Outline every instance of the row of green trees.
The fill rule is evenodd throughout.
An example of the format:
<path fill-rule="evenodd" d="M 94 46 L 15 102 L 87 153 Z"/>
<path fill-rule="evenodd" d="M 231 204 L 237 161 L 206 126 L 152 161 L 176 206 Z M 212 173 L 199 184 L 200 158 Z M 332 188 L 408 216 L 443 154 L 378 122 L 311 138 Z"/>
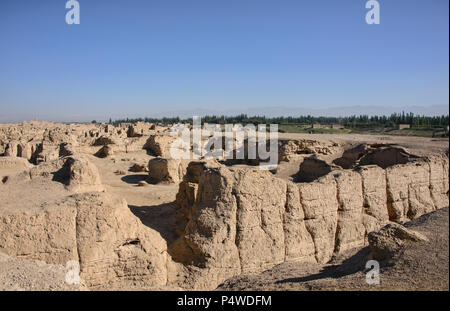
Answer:
<path fill-rule="evenodd" d="M 340 124 L 346 127 L 352 128 L 365 127 L 394 127 L 400 124 L 408 124 L 415 128 L 432 128 L 447 127 L 449 124 L 449 115 L 435 116 L 422 116 L 411 113 L 405 113 L 403 112 L 399 114 L 394 113 L 389 116 L 371 116 L 365 115 L 342 117 L 320 117 L 306 116 L 292 117 L 293 116 L 284 117 L 246 116 L 246 114 L 242 114 L 235 116 L 206 116 L 202 117 L 202 122 L 221 124 L 293 124 Z M 178 117 L 168 118 L 147 118 L 123 119 L 116 120 L 113 122 L 110 118 L 110 123 L 116 124 L 125 122 L 130 123 L 135 123 L 141 121 L 155 123 L 169 124 L 190 122 L 191 124 L 193 119 L 182 119 Z"/>

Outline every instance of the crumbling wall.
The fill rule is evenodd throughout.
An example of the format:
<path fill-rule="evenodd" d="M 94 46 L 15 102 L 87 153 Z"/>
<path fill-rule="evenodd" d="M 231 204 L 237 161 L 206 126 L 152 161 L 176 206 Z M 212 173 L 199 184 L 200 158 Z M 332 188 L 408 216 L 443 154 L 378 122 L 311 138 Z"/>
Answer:
<path fill-rule="evenodd" d="M 177 183 L 181 181 L 186 171 L 189 160 L 183 160 L 157 157 L 150 160 L 148 164 L 149 180 L 152 183 Z"/>
<path fill-rule="evenodd" d="M 334 154 L 340 152 L 342 148 L 338 143 L 312 140 L 304 139 L 291 139 L 287 140 L 279 140 L 279 161 L 289 161 L 297 156 L 302 155 L 318 154 L 323 155 L 329 155 Z"/>
<path fill-rule="evenodd" d="M 0 249 L 14 256 L 44 260 L 51 263 L 65 264 L 67 260 L 80 260 L 81 274 L 88 286 L 96 287 L 116 282 L 129 282 L 146 285 L 176 284 L 188 289 L 213 289 L 225 279 L 243 273 L 259 272 L 285 261 L 328 262 L 334 255 L 366 244 L 369 233 L 382 227 L 390 221 L 401 222 L 448 205 L 449 155 L 435 155 L 422 159 L 412 157 L 404 158 L 403 150 L 395 153 L 401 157 L 386 163 L 384 153 L 358 153 L 349 164 L 351 170 L 329 169 L 306 182 L 296 183 L 274 177 L 271 173 L 254 168 L 228 168 L 213 161 L 195 161 L 190 163 L 185 174 L 180 172 L 178 163 L 170 171 L 177 183 L 183 176 L 176 199 L 179 217 L 175 231 L 178 237 L 169 247 L 157 232 L 145 226 L 132 214 L 124 201 L 102 192 L 103 188 L 96 168 L 82 157 L 74 156 L 73 146 L 60 144 L 62 135 L 69 135 L 64 131 L 45 132 L 40 151 L 30 149 L 37 162 L 46 161 L 30 169 L 24 159 L 22 164 L 27 173 L 0 181 L 0 189 L 7 191 L 18 178 L 48 178 L 63 184 L 67 194 L 63 199 L 47 202 L 32 212 L 17 212 L 0 215 Z M 147 142 L 146 148 L 162 156 L 167 156 L 173 137 L 154 134 Z M 29 157 L 28 147 L 14 136 L 8 149 L 12 156 Z M 116 148 L 138 148 L 146 137 L 136 138 L 124 138 L 129 144 L 115 143 Z M 82 133 L 91 144 L 104 134 L 101 127 Z M 292 144 L 285 155 L 315 153 L 319 149 L 298 149 L 298 144 Z M 160 173 L 165 171 L 155 168 L 149 172 Z M 322 153 L 336 152 L 324 149 Z M 371 146 L 372 151 L 380 146 Z M 126 136 L 125 132 L 116 136 Z"/>
<path fill-rule="evenodd" d="M 22 213 L 6 215 L 0 215 L 0 250 L 11 256 L 42 260 L 48 263 L 60 264 L 65 265 L 68 260 L 80 261 L 80 276 L 89 287 L 104 286 L 110 283 L 121 282 L 154 286 L 167 284 L 167 257 L 165 241 L 153 230 L 143 225 L 129 210 L 124 200 L 116 199 L 103 192 L 79 194 L 57 202 L 50 202 L 44 205 L 41 211 L 30 213 Z"/>
<path fill-rule="evenodd" d="M 103 145 L 94 155 L 100 158 L 104 158 L 109 157 L 113 155 L 114 155 L 115 149 L 116 148 L 112 146 L 114 145 Z"/>
<path fill-rule="evenodd" d="M 169 246 L 169 252 L 175 261 L 181 262 L 187 267 L 189 272 L 184 281 L 196 288 L 213 288 L 227 277 L 241 273 L 258 272 L 285 261 L 312 261 L 322 263 L 328 262 L 333 256 L 349 249 L 367 244 L 367 234 L 382 227 L 390 221 L 398 222 L 414 218 L 448 204 L 448 164 L 448 156 L 436 156 L 383 169 L 377 165 L 360 166 L 355 170 L 334 171 L 310 183 L 294 183 L 275 178 L 270 173 L 252 169 L 227 168 L 222 166 L 200 165 L 196 162 L 189 165 L 185 179 L 180 185 L 177 202 L 186 220 L 186 226 L 175 243 Z M 213 271 L 214 282 L 206 271 Z"/>
<path fill-rule="evenodd" d="M 341 157 L 333 160 L 333 163 L 340 166 L 345 169 L 351 169 L 360 166 L 373 165 L 377 165 L 384 169 L 397 164 L 405 164 L 419 159 L 419 157 L 409 153 L 407 150 L 401 147 L 387 144 L 360 144 L 352 148 L 345 150 Z"/>
<path fill-rule="evenodd" d="M 295 184 L 288 181 L 286 191 L 286 201 L 284 217 L 285 255 L 285 261 L 293 261 L 316 262 L 315 251 L 315 245 L 312 237 L 309 233 L 306 224 L 306 218 L 304 209 L 300 201 L 300 188 Z"/>
<path fill-rule="evenodd" d="M 335 174 L 334 175 L 337 185 L 336 184 L 338 206 L 337 225 L 334 244 L 334 253 L 340 253 L 349 249 L 362 246 L 364 243 L 364 239 L 366 231 L 363 221 L 363 210 L 364 198 L 362 184 L 362 177 L 358 172 L 346 170 Z"/>
<path fill-rule="evenodd" d="M 357 170 L 361 176 L 363 201 L 363 210 L 362 221 L 365 228 L 365 237 L 367 237 L 368 233 L 382 227 L 389 222 L 389 217 L 387 203 L 386 178 L 386 171 L 375 165 L 366 166 L 360 167 Z M 364 242 L 368 242 L 366 238 Z"/>
<path fill-rule="evenodd" d="M 317 158 L 313 156 L 305 159 L 301 162 L 298 173 L 294 177 L 294 182 L 311 182 L 321 177 L 326 175 L 331 172 L 335 168 L 330 165 L 324 161 Z"/>
<path fill-rule="evenodd" d="M 174 260 L 185 265 L 187 270 L 186 274 L 182 281 L 183 286 L 196 289 L 214 289 L 220 281 L 241 273 L 241 267 L 238 247 L 236 243 L 237 233 L 237 200 L 233 192 L 233 185 L 235 181 L 234 174 L 225 167 L 218 165 L 215 161 L 202 163 L 191 162 L 188 167 L 188 172 L 180 185 L 180 189 L 186 189 L 186 185 L 197 183 L 197 191 L 195 202 L 192 206 L 186 205 L 182 212 L 186 218 L 186 224 L 181 235 L 173 244 L 169 245 L 169 253 Z M 177 196 L 177 201 L 183 199 Z M 190 201 L 187 197 L 184 202 Z"/>
<path fill-rule="evenodd" d="M 18 168 L 29 169 L 33 166 L 26 159 L 22 158 L 6 156 L 2 156 L 4 157 L 0 157 L 0 168 L 9 168 L 13 167 Z"/>
<path fill-rule="evenodd" d="M 88 193 L 75 196 L 72 202 L 77 208 L 76 223 L 76 234 L 77 248 L 81 269 L 81 276 L 88 286 L 104 286 L 109 283 L 122 282 L 129 282 L 148 286 L 167 285 L 167 247 L 165 242 L 158 233 L 142 224 L 131 212 L 124 199 L 115 199 L 105 193 Z"/>
<path fill-rule="evenodd" d="M 434 203 L 431 198 L 430 183 L 430 164 L 424 161 L 408 163 L 403 165 L 396 165 L 386 169 L 388 209 L 389 216 L 392 221 L 400 222 L 415 218 L 425 213 L 435 210 Z"/>
<path fill-rule="evenodd" d="M 124 284 L 155 286 L 166 285 L 168 276 L 167 267 L 168 262 L 166 242 L 158 233 L 142 224 L 139 219 L 132 214 L 125 201 L 105 192 L 96 167 L 80 155 L 75 155 L 44 163 L 11 177 L 6 183 L 0 184 L 1 190 L 7 193 L 13 188 L 29 185 L 35 187 L 36 193 L 50 189 L 57 189 L 58 195 L 40 203 L 37 197 L 38 202 L 23 208 L 0 210 L 0 251 L 12 256 L 42 260 L 49 263 L 66 265 L 69 260 L 80 261 L 80 276 L 89 287 L 105 286 L 117 282 Z M 4 159 L 0 163 L 7 163 Z"/>
<path fill-rule="evenodd" d="M 337 223 L 338 208 L 336 182 L 331 175 L 322 178 L 315 182 L 302 184 L 299 184 L 300 194 L 300 203 L 305 214 L 305 222 L 308 233 L 311 237 L 314 243 L 315 249 L 315 258 L 317 262 L 327 262 L 331 257 L 334 249 L 335 235 Z"/>
<path fill-rule="evenodd" d="M 449 165 L 448 156 L 442 155 L 436 155 L 428 157 L 427 161 L 429 165 L 430 171 L 429 178 L 431 197 L 436 208 L 441 208 L 449 206 Z"/>
<path fill-rule="evenodd" d="M 171 145 L 176 139 L 176 137 L 166 135 L 158 134 L 153 134 L 148 137 L 148 138 L 146 142 L 143 147 L 143 149 L 145 149 L 151 154 L 155 156 L 159 156 L 164 158 L 168 158 L 171 157 L 170 151 Z"/>
<path fill-rule="evenodd" d="M 76 209 L 73 207 L 62 208 L 46 205 L 40 213 L 23 213 L 4 215 L 0 215 L 0 250 L 9 255 L 24 258 L 37 259 L 42 260 L 48 263 L 63 264 L 70 260 L 78 260 L 76 237 L 76 228 L 75 223 Z"/>
<path fill-rule="evenodd" d="M 235 243 L 238 250 L 242 273 L 249 273 L 263 270 L 276 264 L 284 261 L 285 257 L 283 218 L 286 201 L 286 183 L 279 179 L 273 177 L 271 173 L 267 172 L 260 172 L 257 170 L 238 170 L 233 174 L 236 180 L 232 191 L 236 201 L 236 238 Z M 270 191 L 267 191 L 266 185 L 271 184 Z"/>

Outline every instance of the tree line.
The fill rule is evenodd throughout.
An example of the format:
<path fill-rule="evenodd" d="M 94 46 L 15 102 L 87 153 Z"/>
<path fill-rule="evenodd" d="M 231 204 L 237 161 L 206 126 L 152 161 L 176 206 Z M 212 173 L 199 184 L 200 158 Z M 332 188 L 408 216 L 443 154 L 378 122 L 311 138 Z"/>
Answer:
<path fill-rule="evenodd" d="M 222 116 L 209 115 L 202 117 L 202 123 L 231 124 L 279 124 L 319 124 L 324 125 L 335 124 L 339 124 L 349 128 L 372 127 L 395 127 L 401 124 L 408 124 L 413 128 L 440 128 L 449 126 L 449 115 L 433 116 L 416 115 L 413 113 L 394 113 L 388 116 L 383 115 L 381 116 L 356 115 L 344 117 L 315 117 L 310 115 L 294 117 L 293 116 L 281 117 L 249 116 L 242 114 L 234 116 Z M 182 119 L 178 117 L 171 117 L 157 118 L 145 117 L 147 118 L 120 119 L 113 121 L 110 119 L 109 123 L 115 124 L 124 123 L 132 123 L 141 122 L 160 123 L 164 125 L 178 123 L 192 123 L 192 119 Z"/>

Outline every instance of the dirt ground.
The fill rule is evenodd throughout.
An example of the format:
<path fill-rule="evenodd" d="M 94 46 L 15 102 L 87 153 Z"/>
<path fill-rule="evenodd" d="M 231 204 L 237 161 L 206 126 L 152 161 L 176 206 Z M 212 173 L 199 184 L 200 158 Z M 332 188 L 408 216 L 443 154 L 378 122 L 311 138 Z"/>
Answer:
<path fill-rule="evenodd" d="M 10 257 L 1 253 L 0 254 L 0 290 L 11 291 L 28 291 L 32 290 L 45 291 L 69 291 L 88 290 L 84 285 L 69 285 L 65 282 L 66 272 L 65 266 L 49 264 L 41 261 Z"/>

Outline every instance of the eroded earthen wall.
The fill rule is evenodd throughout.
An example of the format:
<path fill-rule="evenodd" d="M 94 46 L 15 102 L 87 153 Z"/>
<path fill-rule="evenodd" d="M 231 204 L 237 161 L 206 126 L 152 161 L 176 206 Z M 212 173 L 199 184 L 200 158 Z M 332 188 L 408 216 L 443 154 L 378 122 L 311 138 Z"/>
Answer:
<path fill-rule="evenodd" d="M 181 183 L 177 202 L 184 202 L 179 207 L 190 215 L 185 230 L 170 251 L 176 260 L 183 248 L 191 249 L 191 253 L 183 251 L 184 264 L 200 267 L 214 272 L 217 279 L 207 281 L 206 288 L 212 288 L 233 274 L 259 272 L 285 261 L 312 261 L 322 263 L 329 261 L 333 255 L 367 244 L 367 233 L 382 227 L 390 221 L 398 222 L 408 220 L 448 205 L 448 157 L 437 155 L 424 160 L 395 165 L 385 169 L 375 165 L 363 166 L 355 170 L 334 171 L 314 182 L 297 184 L 276 178 L 267 172 L 262 172 L 257 169 L 231 169 L 206 165 L 200 169 L 196 164 L 196 180 L 186 180 Z M 192 283 L 195 288 L 205 288 L 204 278 L 193 272 L 188 278 L 195 279 Z M 194 191 L 187 199 L 187 189 Z"/>

